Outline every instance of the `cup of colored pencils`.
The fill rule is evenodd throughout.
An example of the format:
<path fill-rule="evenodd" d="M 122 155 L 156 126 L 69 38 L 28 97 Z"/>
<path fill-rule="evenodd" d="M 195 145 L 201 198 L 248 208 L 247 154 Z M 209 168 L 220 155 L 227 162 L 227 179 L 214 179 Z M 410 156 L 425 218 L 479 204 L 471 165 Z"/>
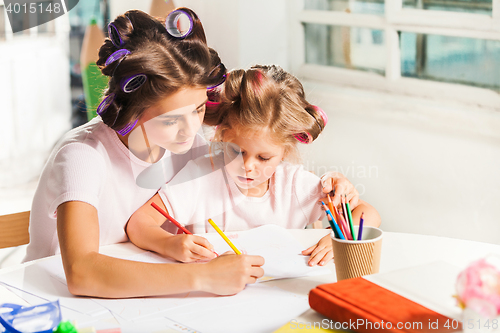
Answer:
<path fill-rule="evenodd" d="M 378 273 L 380 265 L 380 261 L 382 244 L 383 232 L 379 228 L 368 226 L 364 226 L 360 236 L 356 241 L 352 240 L 338 238 L 332 235 L 332 242 L 335 261 L 335 266 L 337 281 Z M 353 226 L 354 234 L 359 235 L 360 226 Z"/>

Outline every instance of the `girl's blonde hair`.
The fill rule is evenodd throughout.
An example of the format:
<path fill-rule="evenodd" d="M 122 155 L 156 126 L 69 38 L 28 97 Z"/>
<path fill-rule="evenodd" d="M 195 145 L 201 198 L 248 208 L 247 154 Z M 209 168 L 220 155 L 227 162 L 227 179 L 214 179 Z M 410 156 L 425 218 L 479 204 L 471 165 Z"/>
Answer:
<path fill-rule="evenodd" d="M 232 130 L 246 134 L 253 132 L 256 136 L 266 128 L 271 135 L 270 139 L 278 144 L 284 146 L 287 160 L 300 161 L 297 145 L 297 136 L 303 136 L 309 134 L 312 140 L 316 139 L 324 128 L 326 124 L 315 106 L 310 104 L 306 101 L 303 87 L 297 78 L 275 65 L 268 66 L 256 65 L 247 70 L 234 70 L 229 73 L 221 92 L 217 96 L 219 103 L 208 103 L 204 122 L 208 125 L 217 126 L 213 141 L 222 141 L 225 131 Z"/>

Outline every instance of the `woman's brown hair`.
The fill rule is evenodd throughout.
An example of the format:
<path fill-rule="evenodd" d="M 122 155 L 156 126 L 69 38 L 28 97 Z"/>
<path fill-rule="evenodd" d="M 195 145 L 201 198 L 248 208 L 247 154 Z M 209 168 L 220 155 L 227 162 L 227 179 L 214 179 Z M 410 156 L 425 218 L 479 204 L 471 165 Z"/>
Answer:
<path fill-rule="evenodd" d="M 104 75 L 110 76 L 109 85 L 104 97 L 114 94 L 114 100 L 101 114 L 104 123 L 115 130 L 120 130 L 141 116 L 145 109 L 151 107 L 167 96 L 185 87 L 204 88 L 218 84 L 223 80 L 226 70 L 216 51 L 207 46 L 205 34 L 201 23 L 197 15 L 191 10 L 187 8 L 179 8 L 191 17 L 193 24 L 193 29 L 190 35 L 184 38 L 176 38 L 170 35 L 165 28 L 164 21 L 153 17 L 139 10 L 131 10 L 117 17 L 112 23 L 123 40 L 122 48 L 131 52 L 127 56 L 106 66 L 106 61 L 110 55 L 118 49 L 108 37 L 99 50 L 99 59 L 97 63 Z M 137 74 L 144 74 L 148 77 L 146 81 L 138 90 L 126 94 L 121 88 L 120 84 L 123 79 Z"/>
<path fill-rule="evenodd" d="M 303 87 L 297 78 L 276 65 L 266 66 L 256 65 L 247 70 L 234 70 L 229 73 L 219 97 L 221 102 L 214 103 L 207 110 L 204 122 L 208 125 L 217 126 L 214 141 L 221 141 L 226 130 L 232 130 L 257 133 L 265 127 L 271 135 L 271 139 L 278 144 L 285 146 L 285 152 L 287 159 L 298 160 L 298 154 L 296 146 L 297 137 L 308 133 L 314 141 L 324 129 L 325 124 L 316 107 L 306 101 Z"/>

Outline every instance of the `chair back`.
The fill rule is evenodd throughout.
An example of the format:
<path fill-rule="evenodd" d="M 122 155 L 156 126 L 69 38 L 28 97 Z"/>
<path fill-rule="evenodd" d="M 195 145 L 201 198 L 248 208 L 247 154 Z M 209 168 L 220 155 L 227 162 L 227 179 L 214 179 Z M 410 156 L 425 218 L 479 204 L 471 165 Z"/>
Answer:
<path fill-rule="evenodd" d="M 19 213 L 4 215 L 0 215 L 0 248 L 14 247 L 30 243 L 29 242 L 29 223 L 30 211 L 27 211 Z"/>

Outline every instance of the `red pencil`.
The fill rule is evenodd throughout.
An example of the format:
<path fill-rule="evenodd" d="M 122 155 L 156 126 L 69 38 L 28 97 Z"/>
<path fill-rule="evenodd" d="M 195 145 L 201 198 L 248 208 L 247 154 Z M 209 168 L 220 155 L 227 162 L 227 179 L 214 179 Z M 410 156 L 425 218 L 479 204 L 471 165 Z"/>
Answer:
<path fill-rule="evenodd" d="M 150 204 L 159 212 L 163 215 L 171 222 L 184 232 L 186 234 L 193 234 L 188 230 L 182 225 L 172 217 L 155 203 L 153 202 Z"/>

